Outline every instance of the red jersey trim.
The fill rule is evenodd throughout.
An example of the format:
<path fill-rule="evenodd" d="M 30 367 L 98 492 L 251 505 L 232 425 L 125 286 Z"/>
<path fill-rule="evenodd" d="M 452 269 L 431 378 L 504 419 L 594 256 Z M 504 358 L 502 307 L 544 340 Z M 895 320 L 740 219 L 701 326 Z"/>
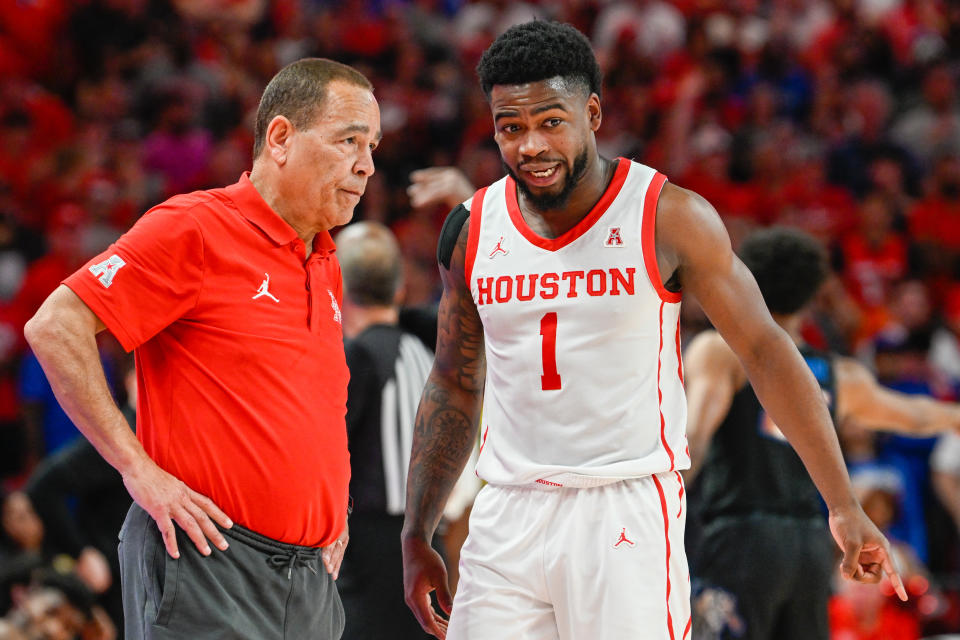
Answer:
<path fill-rule="evenodd" d="M 598 201 L 582 220 L 562 235 L 554 239 L 543 238 L 532 230 L 527 224 L 523 217 L 518 204 L 516 183 L 512 177 L 508 177 L 506 183 L 506 204 L 509 215 L 515 227 L 531 244 L 549 251 L 556 251 L 568 245 L 588 231 L 600 218 L 610 206 L 619 193 L 625 181 L 630 169 L 630 161 L 622 158 L 616 158 L 617 166 L 610 183 Z"/>
<path fill-rule="evenodd" d="M 684 379 L 682 358 L 681 335 L 679 319 L 677 320 L 676 333 L 675 339 L 676 343 L 676 352 L 678 363 L 678 375 L 682 386 L 684 385 Z"/>
<path fill-rule="evenodd" d="M 489 425 L 486 425 L 485 429 L 484 429 L 481 442 L 479 447 L 478 456 L 481 454 L 485 445 L 489 429 Z M 475 474 L 479 479 L 479 475 L 475 467 Z"/>
<path fill-rule="evenodd" d="M 671 546 L 669 536 L 669 520 L 664 490 L 657 476 L 653 474 L 652 478 L 656 486 L 661 506 L 664 526 L 664 531 L 666 551 L 666 595 L 667 617 L 667 623 L 670 640 L 675 640 L 672 617 L 670 609 L 670 596 L 671 592 L 670 569 Z"/>
<path fill-rule="evenodd" d="M 659 296 L 664 302 L 674 303 L 681 302 L 682 294 L 678 292 L 672 292 L 666 289 L 662 282 L 656 258 L 655 238 L 657 207 L 659 196 L 667 177 L 661 173 L 657 172 L 652 179 L 644 199 L 642 225 L 642 247 L 647 274 Z"/>
<path fill-rule="evenodd" d="M 478 247 L 481 223 L 483 201 L 488 187 L 484 187 L 476 192 L 473 197 L 471 205 L 468 233 L 468 239 L 465 258 L 465 278 L 468 290 L 471 290 L 472 272 L 476 257 Z"/>
<path fill-rule="evenodd" d="M 661 442 L 669 457 L 670 465 L 670 471 L 675 470 L 675 461 L 674 454 L 666 439 L 665 428 L 665 420 L 662 409 L 662 402 L 663 396 L 661 386 L 661 377 L 663 342 L 663 311 L 665 303 L 663 300 L 660 305 L 659 314 L 659 344 L 657 370 L 657 380 L 658 410 L 660 421 L 660 434 Z"/>

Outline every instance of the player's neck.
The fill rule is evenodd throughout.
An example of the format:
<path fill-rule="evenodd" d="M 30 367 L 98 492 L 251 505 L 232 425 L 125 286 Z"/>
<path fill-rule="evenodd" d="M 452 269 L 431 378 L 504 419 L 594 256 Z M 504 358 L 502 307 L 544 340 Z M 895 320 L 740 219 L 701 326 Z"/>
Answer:
<path fill-rule="evenodd" d="M 616 164 L 595 154 L 594 159 L 588 166 L 580 181 L 571 193 L 564 208 L 544 210 L 538 209 L 518 190 L 518 203 L 524 218 L 530 227 L 541 236 L 549 238 L 557 238 L 578 224 L 594 207 L 608 188 L 616 168 Z"/>

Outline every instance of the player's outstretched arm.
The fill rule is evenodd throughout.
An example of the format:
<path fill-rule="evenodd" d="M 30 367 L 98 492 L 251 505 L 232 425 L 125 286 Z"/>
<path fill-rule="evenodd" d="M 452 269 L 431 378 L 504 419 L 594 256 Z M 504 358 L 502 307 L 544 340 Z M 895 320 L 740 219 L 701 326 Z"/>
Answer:
<path fill-rule="evenodd" d="M 893 564 L 886 539 L 865 515 L 853 494 L 833 425 L 819 386 L 787 333 L 778 326 L 768 312 L 754 278 L 734 253 L 722 222 L 713 207 L 698 195 L 667 183 L 659 200 L 656 228 L 657 257 L 663 274 L 669 275 L 677 268 L 683 289 L 696 296 L 712 323 L 740 360 L 761 403 L 798 453 L 829 508 L 831 530 L 844 554 L 842 570 L 846 577 L 865 582 L 877 582 L 885 571 L 902 598 L 907 599 L 901 580 Z"/>
<path fill-rule="evenodd" d="M 413 171 L 410 175 L 411 184 L 406 190 L 413 208 L 418 208 L 442 204 L 452 208 L 472 195 L 475 189 L 463 171 L 455 167 L 441 167 L 437 166 Z"/>
<path fill-rule="evenodd" d="M 707 455 L 712 438 L 728 413 L 736 392 L 746 382 L 739 360 L 716 331 L 703 331 L 692 340 L 684 354 L 684 384 L 687 402 L 687 437 L 692 467 L 683 473 L 686 483 L 692 482 L 700 470 Z"/>
<path fill-rule="evenodd" d="M 233 523 L 210 499 L 194 491 L 153 462 L 144 450 L 110 395 L 96 344 L 96 334 L 105 328 L 102 322 L 72 290 L 62 284 L 44 303 L 25 328 L 25 337 L 39 360 L 61 406 L 74 423 L 107 461 L 120 472 L 131 497 L 154 518 L 162 534 L 167 551 L 173 557 L 179 557 L 173 522 L 180 525 L 204 556 L 210 554 L 208 539 L 221 549 L 227 549 L 227 542 L 212 521 L 229 528 Z"/>
<path fill-rule="evenodd" d="M 837 415 L 840 422 L 851 417 L 858 425 L 868 429 L 890 431 L 921 437 L 929 436 L 949 430 L 960 431 L 960 405 L 936 400 L 926 396 L 905 394 L 888 389 L 879 384 L 873 374 L 865 366 L 853 359 L 841 357 L 836 359 L 837 405 Z"/>
<path fill-rule="evenodd" d="M 439 555 L 432 549 L 430 542 L 440 520 L 447 499 L 469 457 L 478 428 L 485 373 L 484 339 L 482 325 L 471 294 L 466 285 L 464 270 L 468 224 L 463 224 L 448 267 L 441 263 L 440 270 L 444 289 L 439 308 L 437 346 L 433 369 L 426 383 L 417 412 L 407 483 L 406 513 L 402 537 L 405 599 L 424 630 L 440 638 L 445 638 L 446 622 L 431 605 L 430 592 L 435 591 L 440 607 L 449 614 L 452 605 L 445 567 Z"/>

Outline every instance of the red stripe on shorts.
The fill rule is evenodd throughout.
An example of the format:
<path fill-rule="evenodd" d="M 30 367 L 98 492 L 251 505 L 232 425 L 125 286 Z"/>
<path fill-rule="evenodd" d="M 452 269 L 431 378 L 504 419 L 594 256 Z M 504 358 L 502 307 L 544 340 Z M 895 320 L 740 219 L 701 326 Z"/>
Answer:
<path fill-rule="evenodd" d="M 671 591 L 670 572 L 670 564 L 671 548 L 669 536 L 669 520 L 667 510 L 667 505 L 663 488 L 657 476 L 653 474 L 652 478 L 656 486 L 658 492 L 661 505 L 664 527 L 666 550 L 666 589 L 667 621 L 670 640 L 675 640 L 672 617 L 670 610 L 670 595 Z"/>
<path fill-rule="evenodd" d="M 678 498 L 680 502 L 677 515 L 676 517 L 678 518 L 682 515 L 683 504 L 682 500 L 684 495 L 685 490 L 683 480 L 681 475 L 679 471 L 674 471 L 675 474 L 678 481 L 679 489 L 678 494 Z"/>

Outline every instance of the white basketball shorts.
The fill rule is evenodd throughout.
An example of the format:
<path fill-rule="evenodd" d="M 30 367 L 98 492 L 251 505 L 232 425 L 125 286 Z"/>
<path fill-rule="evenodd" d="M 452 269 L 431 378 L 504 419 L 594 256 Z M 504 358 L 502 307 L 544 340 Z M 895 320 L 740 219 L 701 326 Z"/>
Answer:
<path fill-rule="evenodd" d="M 480 491 L 469 520 L 470 533 L 460 554 L 460 579 L 447 635 L 448 640 L 688 640 L 690 633 L 690 581 L 684 546 L 686 502 L 682 480 L 678 472 L 668 472 L 591 488 L 487 486 Z"/>

